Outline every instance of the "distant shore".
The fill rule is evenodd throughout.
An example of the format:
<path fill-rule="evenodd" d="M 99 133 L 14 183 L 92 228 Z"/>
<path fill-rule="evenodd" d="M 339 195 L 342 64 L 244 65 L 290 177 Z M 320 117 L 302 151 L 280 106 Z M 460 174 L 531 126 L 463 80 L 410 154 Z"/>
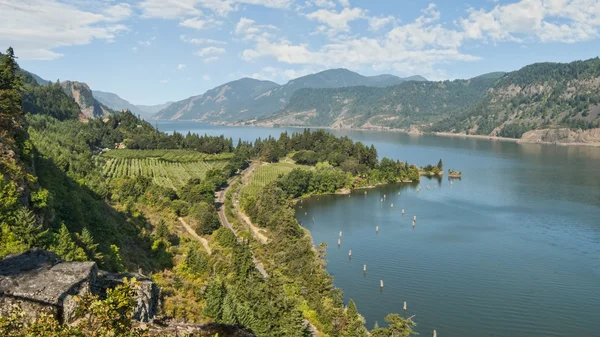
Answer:
<path fill-rule="evenodd" d="M 346 127 L 342 128 L 338 128 L 326 126 L 292 126 L 280 125 L 279 128 L 317 129 L 344 131 L 357 131 L 380 132 L 394 132 L 403 133 L 416 136 L 425 135 L 433 135 L 442 137 L 463 138 L 480 139 L 484 140 L 510 142 L 521 144 L 537 144 L 548 145 L 569 146 L 600 147 L 600 142 L 591 142 L 587 143 L 581 142 L 559 142 L 537 141 L 495 136 L 483 135 L 471 135 L 463 133 L 439 132 L 435 132 L 429 133 L 396 128 L 375 128 L 371 127 L 365 128 Z M 219 126 L 244 127 L 256 127 L 275 128 L 275 126 L 269 124 L 255 125 L 257 124 L 247 125 L 236 123 L 220 123 L 208 122 L 208 124 Z M 203 122 L 196 120 L 190 120 L 197 122 Z"/>

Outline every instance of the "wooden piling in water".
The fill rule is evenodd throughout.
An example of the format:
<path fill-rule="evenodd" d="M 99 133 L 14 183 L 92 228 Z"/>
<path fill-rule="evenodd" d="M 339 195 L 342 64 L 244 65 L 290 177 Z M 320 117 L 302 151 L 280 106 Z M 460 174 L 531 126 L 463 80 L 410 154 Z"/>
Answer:
<path fill-rule="evenodd" d="M 384 286 L 384 284 L 382 280 L 380 280 L 380 288 L 383 288 Z"/>
<path fill-rule="evenodd" d="M 391 208 L 393 208 L 393 202 L 391 205 Z"/>
<path fill-rule="evenodd" d="M 402 214 L 403 216 L 405 212 L 403 208 L 402 210 Z"/>
<path fill-rule="evenodd" d="M 436 330 L 433 330 L 433 337 L 437 337 L 437 333 Z"/>
<path fill-rule="evenodd" d="M 339 236 L 341 239 L 342 235 L 342 231 L 339 232 Z"/>
<path fill-rule="evenodd" d="M 349 258 L 351 258 L 352 252 L 353 251 L 349 250 L 349 256 L 348 254 Z"/>
<path fill-rule="evenodd" d="M 376 226 L 376 233 L 378 233 L 379 228 L 380 227 Z"/>
<path fill-rule="evenodd" d="M 338 248 L 341 244 L 341 238 L 339 238 L 338 241 Z"/>
<path fill-rule="evenodd" d="M 405 300 L 404 302 L 403 309 L 405 313 L 407 310 L 407 303 Z"/>
<path fill-rule="evenodd" d="M 386 198 L 386 194 L 384 194 L 383 198 L 385 199 Z"/>
<path fill-rule="evenodd" d="M 365 273 L 367 269 L 367 265 L 365 264 L 364 264 L 363 270 Z"/>
<path fill-rule="evenodd" d="M 416 214 L 413 218 L 413 222 L 414 220 L 416 222 L 417 219 Z"/>

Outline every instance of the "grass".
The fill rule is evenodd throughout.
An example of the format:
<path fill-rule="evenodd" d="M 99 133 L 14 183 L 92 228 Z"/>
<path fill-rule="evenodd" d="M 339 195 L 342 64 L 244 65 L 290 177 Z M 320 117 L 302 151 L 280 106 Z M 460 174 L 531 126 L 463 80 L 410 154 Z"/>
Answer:
<path fill-rule="evenodd" d="M 140 150 L 125 149 L 121 149 L 119 150 L 112 150 L 103 154 L 104 157 L 118 159 L 144 159 L 148 158 L 155 159 L 159 159 L 172 162 L 186 162 L 209 161 L 215 161 L 228 160 L 233 157 L 233 153 L 211 154 L 207 154 L 199 152 L 193 150 L 173 149 Z"/>
<path fill-rule="evenodd" d="M 242 196 L 249 195 L 257 195 L 261 191 L 263 187 L 277 179 L 281 175 L 288 173 L 296 168 L 308 168 L 308 166 L 299 165 L 285 161 L 284 162 L 272 163 L 259 166 L 253 171 L 248 184 L 242 189 L 241 194 Z"/>
<path fill-rule="evenodd" d="M 210 155 L 188 150 L 114 150 L 108 152 L 103 155 L 106 160 L 103 169 L 103 174 L 109 179 L 113 178 L 134 177 L 140 176 L 152 178 L 153 182 L 161 186 L 169 187 L 175 189 L 181 188 L 190 178 L 198 178 L 203 179 L 210 168 L 222 168 L 228 163 L 228 159 L 232 156 L 228 154 Z"/>

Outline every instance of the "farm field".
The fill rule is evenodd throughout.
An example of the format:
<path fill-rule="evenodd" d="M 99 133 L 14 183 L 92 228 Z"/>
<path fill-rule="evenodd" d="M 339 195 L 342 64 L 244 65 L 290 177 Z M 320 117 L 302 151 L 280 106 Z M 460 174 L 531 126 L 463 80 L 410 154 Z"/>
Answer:
<path fill-rule="evenodd" d="M 230 154 L 210 155 L 188 150 L 112 150 L 102 155 L 106 160 L 104 164 L 103 171 L 104 175 L 109 179 L 116 178 L 141 176 L 150 178 L 158 185 L 178 189 L 187 183 L 190 178 L 198 178 L 203 179 L 207 171 L 213 168 L 224 168 L 231 156 Z"/>
<path fill-rule="evenodd" d="M 275 180 L 278 176 L 289 172 L 296 168 L 309 168 L 308 166 L 300 165 L 288 162 L 279 162 L 277 163 L 272 163 L 259 166 L 253 171 L 248 184 L 242 189 L 241 194 L 244 195 L 257 195 L 263 187 Z"/>

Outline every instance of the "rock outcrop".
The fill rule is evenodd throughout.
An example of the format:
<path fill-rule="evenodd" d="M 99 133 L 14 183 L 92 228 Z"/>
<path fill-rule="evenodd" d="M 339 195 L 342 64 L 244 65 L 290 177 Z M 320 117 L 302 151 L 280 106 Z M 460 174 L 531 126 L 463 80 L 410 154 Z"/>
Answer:
<path fill-rule="evenodd" d="M 16 306 L 20 307 L 26 315 L 33 319 L 44 313 L 53 314 L 61 323 L 69 323 L 73 321 L 76 308 L 74 297 L 89 294 L 98 294 L 102 297 L 108 288 L 113 288 L 122 283 L 123 278 L 130 278 L 134 277 L 140 281 L 136 296 L 137 306 L 134 310 L 134 318 L 143 322 L 152 321 L 158 309 L 160 294 L 158 287 L 149 279 L 143 276 L 135 274 L 115 274 L 98 270 L 96 263 L 92 262 L 64 262 L 56 254 L 40 249 L 35 248 L 27 252 L 8 256 L 0 261 L 0 315 L 6 315 Z"/>
<path fill-rule="evenodd" d="M 558 129 L 550 129 L 534 130 L 524 133 L 519 141 L 521 143 L 545 143 L 568 144 L 575 144 L 596 145 L 600 146 L 600 129 L 579 130 L 575 131 L 567 128 L 560 128 Z"/>
<path fill-rule="evenodd" d="M 64 263 L 56 254 L 40 249 L 34 249 L 21 254 L 8 256 L 0 261 L 0 315 L 6 315 L 16 306 L 20 307 L 26 315 L 32 318 L 36 318 L 42 313 L 52 314 L 62 322 L 68 323 L 72 321 L 76 307 L 74 296 L 81 296 L 93 292 L 97 277 L 98 270 L 95 262 L 78 262 Z"/>
<path fill-rule="evenodd" d="M 123 279 L 135 277 L 140 284 L 136 296 L 137 305 L 134 309 L 134 318 L 139 321 L 136 326 L 148 329 L 149 333 L 154 336 L 182 336 L 211 337 L 215 336 L 246 337 L 256 336 L 243 326 L 216 323 L 198 324 L 189 324 L 170 321 L 164 322 L 155 318 L 159 309 L 160 289 L 148 278 L 140 274 L 117 274 L 99 270 L 94 262 L 64 262 L 55 253 L 35 248 L 24 253 L 7 256 L 0 261 L 0 316 L 9 315 L 14 307 L 20 307 L 29 320 L 34 320 L 42 313 L 52 314 L 62 323 L 67 324 L 75 321 L 76 302 L 75 297 L 92 293 L 103 297 L 107 291 L 123 283 Z"/>
<path fill-rule="evenodd" d="M 63 90 L 69 97 L 73 98 L 80 108 L 82 114 L 89 119 L 109 116 L 111 112 L 108 108 L 99 102 L 93 97 L 92 92 L 88 85 L 85 83 L 73 81 L 64 81 L 59 83 Z"/>

